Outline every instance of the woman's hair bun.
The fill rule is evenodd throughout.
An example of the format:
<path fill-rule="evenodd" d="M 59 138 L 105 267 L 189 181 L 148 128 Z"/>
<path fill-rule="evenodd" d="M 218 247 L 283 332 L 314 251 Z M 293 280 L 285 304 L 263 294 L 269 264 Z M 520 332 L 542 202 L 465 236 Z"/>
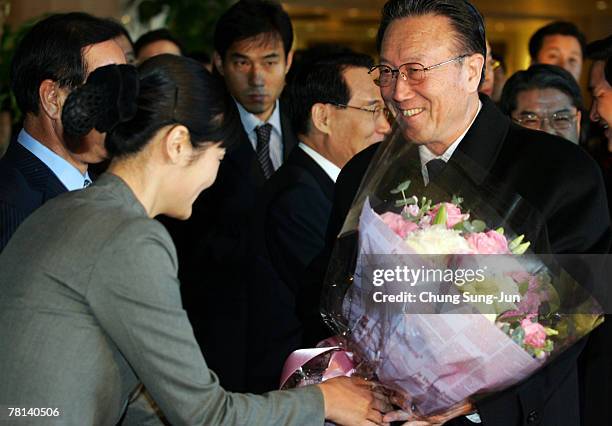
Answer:
<path fill-rule="evenodd" d="M 62 121 L 65 132 L 73 136 L 81 136 L 86 134 L 94 128 L 103 133 L 111 131 L 117 124 L 128 121 L 134 117 L 138 109 L 137 100 L 139 89 L 139 80 L 138 73 L 135 67 L 123 64 L 119 65 L 113 64 L 98 68 L 89 75 L 86 84 L 74 90 L 68 97 L 62 111 Z"/>

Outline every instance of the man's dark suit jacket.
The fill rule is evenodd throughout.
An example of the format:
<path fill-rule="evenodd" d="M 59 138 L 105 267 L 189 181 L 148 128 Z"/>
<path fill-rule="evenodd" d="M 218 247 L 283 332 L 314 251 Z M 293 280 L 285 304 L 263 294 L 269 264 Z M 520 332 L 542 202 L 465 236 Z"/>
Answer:
<path fill-rule="evenodd" d="M 610 246 L 610 223 L 604 186 L 600 171 L 592 159 L 580 148 L 563 139 L 517 126 L 501 113 L 488 98 L 482 96 L 483 108 L 456 150 L 482 167 L 480 171 L 466 171 L 466 177 L 478 185 L 486 185 L 489 180 L 494 180 L 498 199 L 510 201 L 517 192 L 538 211 L 544 222 L 539 232 L 547 238 L 551 253 L 607 253 Z M 505 426 L 528 425 L 580 425 L 576 360 L 585 343 L 581 341 L 550 364 L 522 383 L 503 391 L 492 395 L 476 404 L 484 425 Z M 336 185 L 334 204 L 328 230 L 328 242 L 333 241 L 340 231 L 362 178 L 378 147 L 372 146 L 355 157 L 343 168 Z M 461 170 L 454 153 L 449 161 Z M 466 419 L 457 419 L 452 423 L 461 424 Z"/>
<path fill-rule="evenodd" d="M 254 285 L 249 285 L 249 329 L 247 371 L 247 391 L 258 393 L 278 388 L 280 375 L 284 361 L 291 352 L 302 347 L 303 320 L 298 311 L 298 303 L 309 303 L 313 298 L 318 306 L 318 294 L 312 295 L 304 285 L 303 279 L 308 266 L 324 246 L 327 226 L 332 204 L 334 183 L 324 170 L 300 148 L 296 148 L 285 163 L 270 179 L 264 187 L 253 231 L 254 235 L 252 252 Z"/>
<path fill-rule="evenodd" d="M 5 154 L 0 161 L 0 252 L 2 251 L 17 228 L 33 211 L 50 199 L 68 190 L 50 169 L 39 159 L 14 139 L 10 144 Z"/>
<path fill-rule="evenodd" d="M 222 386 L 228 390 L 238 392 L 245 390 L 246 336 L 246 292 L 249 281 L 244 275 L 248 244 L 250 239 L 249 230 L 257 199 L 266 180 L 248 136 L 241 125 L 234 142 L 230 146 L 220 166 L 217 178 L 212 187 L 203 192 L 194 204 L 191 218 L 185 222 L 163 219 L 174 240 L 179 256 L 179 275 L 182 285 L 182 297 L 197 339 L 209 366 L 218 374 Z M 283 114 L 281 105 L 281 123 L 283 138 L 283 157 L 285 161 L 297 142 L 287 117 Z"/>

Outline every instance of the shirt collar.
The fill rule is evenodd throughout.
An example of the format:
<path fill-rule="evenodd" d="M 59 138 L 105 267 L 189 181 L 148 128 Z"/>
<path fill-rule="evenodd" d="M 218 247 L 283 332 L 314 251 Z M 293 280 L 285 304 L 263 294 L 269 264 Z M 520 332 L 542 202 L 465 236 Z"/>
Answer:
<path fill-rule="evenodd" d="M 35 139 L 22 128 L 16 140 L 25 148 L 44 163 L 57 177 L 60 181 L 69 191 L 84 188 L 86 181 L 92 182 L 87 172 L 83 174 L 75 167 L 66 160 L 51 150 Z"/>
<path fill-rule="evenodd" d="M 340 173 L 341 169 L 316 151 L 307 145 L 302 142 L 300 142 L 298 146 L 308 155 L 321 167 L 334 183 L 335 183 Z"/>
<path fill-rule="evenodd" d="M 433 153 L 424 145 L 419 146 L 419 153 L 422 167 L 425 168 L 426 163 L 433 159 L 440 159 L 444 161 L 444 162 L 448 162 L 452 155 L 459 145 L 471 127 L 479 113 L 482 108 L 482 103 L 479 99 L 479 105 L 478 110 L 474 117 L 463 133 L 450 145 L 442 155 L 437 156 Z"/>
<path fill-rule="evenodd" d="M 254 132 L 255 128 L 265 123 L 253 114 L 249 112 L 235 99 L 234 100 L 237 106 L 242 124 L 247 133 Z M 279 102 L 277 99 L 273 113 L 267 121 L 279 135 L 282 135 L 279 106 Z"/>

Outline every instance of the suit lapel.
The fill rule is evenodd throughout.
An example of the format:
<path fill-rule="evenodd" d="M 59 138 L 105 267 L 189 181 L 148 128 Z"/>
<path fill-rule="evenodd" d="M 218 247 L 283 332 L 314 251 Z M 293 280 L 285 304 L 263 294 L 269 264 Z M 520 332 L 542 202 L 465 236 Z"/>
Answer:
<path fill-rule="evenodd" d="M 246 175 L 246 176 L 253 185 L 259 187 L 263 185 L 266 180 L 259 162 L 244 127 L 241 125 L 239 140 L 233 150 L 228 156 L 229 160 L 236 164 L 238 170 Z"/>
<path fill-rule="evenodd" d="M 484 96 L 481 99 L 483 105 L 481 110 L 474 122 L 459 145 L 456 152 L 461 153 L 458 155 L 453 155 L 449 162 L 462 169 L 472 180 L 478 184 L 483 183 L 499 156 L 510 127 L 510 122 L 509 118 L 502 114 L 488 97 Z M 466 162 L 473 163 L 474 164 L 466 164 Z"/>
<path fill-rule="evenodd" d="M 315 179 L 325 196 L 332 202 L 333 198 L 334 182 L 320 166 L 309 156 L 301 149 L 298 146 L 291 155 L 287 162 L 288 165 L 295 165 L 304 169 Z"/>

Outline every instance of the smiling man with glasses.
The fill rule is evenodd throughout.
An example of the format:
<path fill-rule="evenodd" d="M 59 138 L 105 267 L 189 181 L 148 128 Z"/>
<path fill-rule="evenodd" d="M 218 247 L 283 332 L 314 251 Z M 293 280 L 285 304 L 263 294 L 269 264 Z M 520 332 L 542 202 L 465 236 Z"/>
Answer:
<path fill-rule="evenodd" d="M 462 188 L 464 182 L 496 191 L 488 201 L 502 216 L 519 196 L 537 211 L 540 235 L 535 233 L 536 222 L 513 220 L 507 225 L 517 233 L 531 234 L 534 253 L 607 253 L 611 243 L 610 222 L 602 177 L 595 163 L 584 150 L 556 136 L 522 127 L 501 112 L 487 96 L 479 96 L 478 91 L 483 81 L 486 47 L 483 18 L 474 6 L 467 0 L 389 0 L 383 8 L 377 43 L 381 61 L 370 73 L 381 92 L 383 99 L 396 118 L 396 124 L 404 139 L 418 145 L 417 153 L 422 165 L 423 183 L 435 182 L 449 192 Z M 554 361 L 518 385 L 475 401 L 468 401 L 458 410 L 442 413 L 430 422 L 462 426 L 476 420 L 484 426 L 516 426 L 530 424 L 570 426 L 580 425 L 577 360 L 585 342 L 579 342 Z M 380 144 L 376 144 L 356 155 L 343 169 L 336 184 L 334 203 L 327 235 L 327 252 L 338 237 L 347 254 L 357 239 L 354 233 L 339 234 L 355 195 Z M 535 111 L 547 125 L 553 119 L 553 126 L 560 127 L 565 117 L 556 110 Z M 405 412 L 386 416 L 385 421 L 411 418 Z M 452 181 L 449 176 L 463 176 Z M 570 114 L 578 114 L 572 107 Z"/>
<path fill-rule="evenodd" d="M 502 93 L 500 108 L 517 123 L 525 127 L 560 136 L 578 145 L 580 137 L 580 122 L 582 115 L 583 102 L 579 86 L 569 72 L 557 66 L 540 64 L 531 66 L 528 70 L 517 72 L 507 81 Z"/>

